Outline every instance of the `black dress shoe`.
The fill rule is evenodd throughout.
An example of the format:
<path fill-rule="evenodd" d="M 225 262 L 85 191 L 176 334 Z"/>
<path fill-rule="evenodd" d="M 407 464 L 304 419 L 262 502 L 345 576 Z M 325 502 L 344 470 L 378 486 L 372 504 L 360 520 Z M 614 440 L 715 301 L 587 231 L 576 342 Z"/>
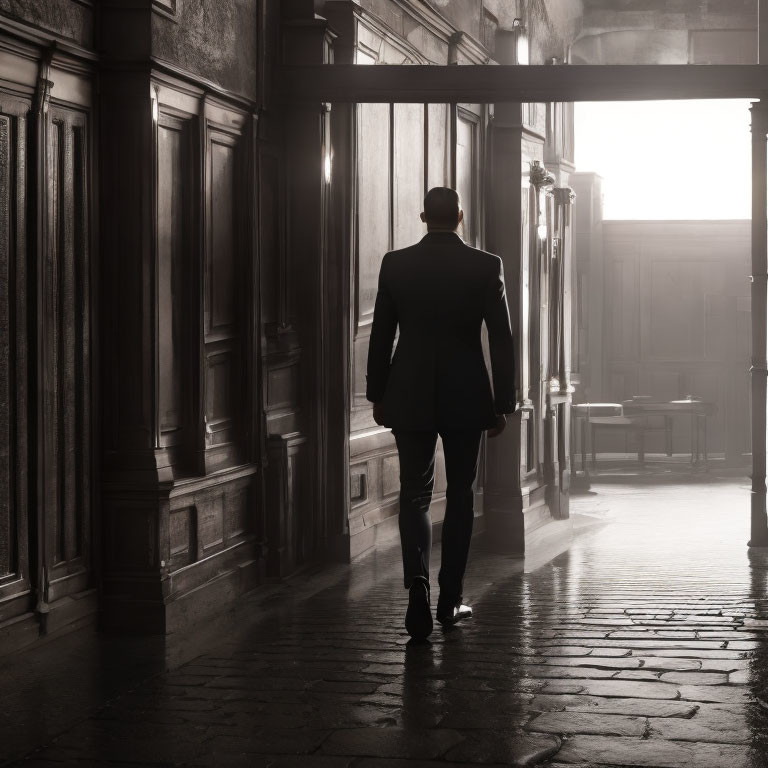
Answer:
<path fill-rule="evenodd" d="M 442 602 L 438 600 L 436 615 L 438 621 L 444 626 L 451 626 L 458 622 L 472 617 L 472 607 L 462 604 L 461 598 L 456 602 Z"/>
<path fill-rule="evenodd" d="M 431 611 L 429 582 L 423 577 L 416 577 L 409 588 L 409 603 L 405 618 L 405 626 L 408 633 L 413 639 L 424 639 L 432 632 L 433 624 Z"/>

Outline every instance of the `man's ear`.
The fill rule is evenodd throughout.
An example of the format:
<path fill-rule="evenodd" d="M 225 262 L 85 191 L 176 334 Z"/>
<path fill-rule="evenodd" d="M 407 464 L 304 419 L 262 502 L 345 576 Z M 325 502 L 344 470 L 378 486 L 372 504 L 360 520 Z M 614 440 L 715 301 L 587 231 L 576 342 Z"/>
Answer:
<path fill-rule="evenodd" d="M 420 220 L 424 223 L 426 223 L 426 220 L 424 212 L 421 212 L 420 215 Z"/>
<path fill-rule="evenodd" d="M 458 224 L 461 224 L 464 218 L 464 214 L 463 210 L 460 210 L 459 212 L 457 225 Z"/>

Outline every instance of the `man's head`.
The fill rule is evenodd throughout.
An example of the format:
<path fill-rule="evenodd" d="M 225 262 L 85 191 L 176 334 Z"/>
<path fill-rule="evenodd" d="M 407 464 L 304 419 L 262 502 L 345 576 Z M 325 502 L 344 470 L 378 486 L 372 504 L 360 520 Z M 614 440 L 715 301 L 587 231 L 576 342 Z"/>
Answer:
<path fill-rule="evenodd" d="M 456 190 L 446 187 L 435 187 L 429 190 L 424 200 L 424 210 L 421 214 L 421 220 L 427 224 L 429 230 L 442 230 L 455 231 L 463 219 L 463 212 L 460 207 L 459 197 Z"/>

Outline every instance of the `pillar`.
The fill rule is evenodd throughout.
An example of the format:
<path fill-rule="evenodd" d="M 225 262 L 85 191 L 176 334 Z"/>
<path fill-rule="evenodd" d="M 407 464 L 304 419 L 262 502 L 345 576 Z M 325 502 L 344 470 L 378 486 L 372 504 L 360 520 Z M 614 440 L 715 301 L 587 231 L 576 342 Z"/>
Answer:
<path fill-rule="evenodd" d="M 521 104 L 496 104 L 491 130 L 489 167 L 491 171 L 492 187 L 487 202 L 487 247 L 502 258 L 511 318 L 517 344 L 518 372 L 517 389 L 521 407 L 511 418 L 505 430 L 500 436 L 487 441 L 485 459 L 484 515 L 488 542 L 494 550 L 506 554 L 523 556 L 525 549 L 525 509 L 531 505 L 528 490 L 521 483 L 521 451 L 524 445 L 523 435 L 535 416 L 528 398 L 527 316 L 523 308 L 527 306 L 529 286 L 527 268 L 520 246 L 527 234 L 521 216 L 522 206 L 528 204 L 529 182 L 523 175 Z"/>
<path fill-rule="evenodd" d="M 763 64 L 768 63 L 768 0 L 758 0 L 758 63 Z"/>
<path fill-rule="evenodd" d="M 768 152 L 766 145 L 766 137 L 768 133 L 768 108 L 765 102 L 755 102 L 752 107 L 752 277 L 752 360 L 751 371 L 752 393 L 752 463 L 751 512 L 751 535 L 749 546 L 755 547 L 768 546 L 768 522 L 766 518 L 766 393 L 768 374 L 768 363 L 766 352 L 766 338 L 768 269 Z"/>

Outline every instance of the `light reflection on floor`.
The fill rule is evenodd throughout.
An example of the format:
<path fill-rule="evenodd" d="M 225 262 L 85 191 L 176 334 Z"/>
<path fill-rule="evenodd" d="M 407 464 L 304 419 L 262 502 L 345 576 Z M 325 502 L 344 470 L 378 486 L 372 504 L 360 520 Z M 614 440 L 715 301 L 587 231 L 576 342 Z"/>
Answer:
<path fill-rule="evenodd" d="M 577 533 L 570 549 L 531 571 L 521 560 L 490 553 L 479 538 L 475 543 L 465 593 L 475 608 L 474 620 L 449 632 L 436 631 L 428 644 L 409 644 L 401 623 L 405 607 L 397 547 L 278 586 L 269 599 L 256 595 L 220 634 L 205 641 L 191 661 L 170 672 L 128 684 L 110 701 L 91 692 L 88 714 L 66 724 L 56 741 L 29 699 L 27 727 L 38 730 L 39 752 L 23 765 L 152 765 L 345 767 L 466 765 L 639 766 L 718 768 L 766 765 L 766 711 L 762 702 L 768 676 L 768 558 L 759 552 L 748 556 L 749 491 L 744 478 L 663 474 L 640 477 L 597 476 L 590 494 L 573 495 L 571 509 Z M 102 673 L 117 651 L 102 640 Z M 98 676 L 81 658 L 81 677 Z M 57 672 L 52 669 L 47 683 L 55 687 Z M 25 702 L 17 696 L 12 705 L 24 708 Z"/>

